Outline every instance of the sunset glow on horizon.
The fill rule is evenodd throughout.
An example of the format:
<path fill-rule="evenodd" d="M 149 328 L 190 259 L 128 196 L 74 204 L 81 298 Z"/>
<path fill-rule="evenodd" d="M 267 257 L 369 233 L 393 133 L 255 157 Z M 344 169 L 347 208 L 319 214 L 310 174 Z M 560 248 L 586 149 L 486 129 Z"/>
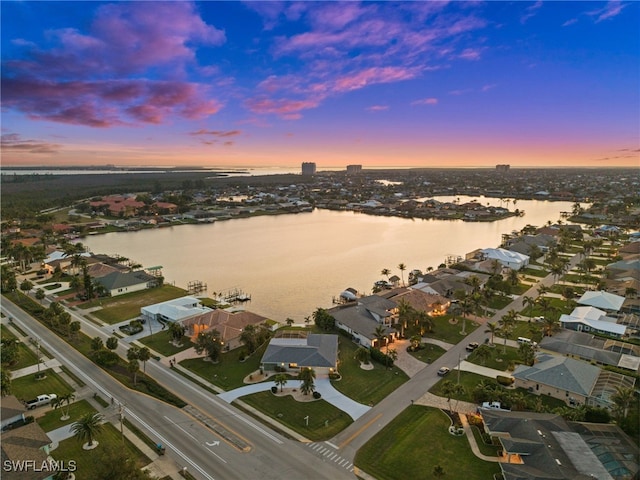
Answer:
<path fill-rule="evenodd" d="M 313 161 L 322 169 L 360 163 L 366 167 L 492 167 L 503 162 L 514 167 L 640 167 L 640 42 L 638 38 L 640 3 L 615 1 L 519 2 L 218 2 L 26 2 L 2 2 L 2 165 L 6 166 L 71 166 L 112 164 L 126 166 L 294 166 Z"/>

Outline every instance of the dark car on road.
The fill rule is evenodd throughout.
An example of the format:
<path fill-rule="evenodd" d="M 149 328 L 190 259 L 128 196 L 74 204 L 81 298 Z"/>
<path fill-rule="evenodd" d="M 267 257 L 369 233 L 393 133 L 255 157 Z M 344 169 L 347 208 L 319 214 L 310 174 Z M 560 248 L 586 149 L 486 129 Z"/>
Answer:
<path fill-rule="evenodd" d="M 467 351 L 472 352 L 479 347 L 479 343 L 477 342 L 471 342 L 465 347 Z"/>
<path fill-rule="evenodd" d="M 437 371 L 438 376 L 444 377 L 446 375 L 450 372 L 450 368 L 448 367 L 442 367 Z"/>

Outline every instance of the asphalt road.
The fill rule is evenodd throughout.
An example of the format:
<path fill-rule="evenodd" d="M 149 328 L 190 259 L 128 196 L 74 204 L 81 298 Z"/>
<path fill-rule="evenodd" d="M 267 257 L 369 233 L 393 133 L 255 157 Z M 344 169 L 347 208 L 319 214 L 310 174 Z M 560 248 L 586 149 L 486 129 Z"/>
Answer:
<path fill-rule="evenodd" d="M 179 395 L 193 407 L 238 437 L 244 439 L 248 445 L 248 451 L 241 451 L 222 437 L 182 410 L 125 387 L 30 316 L 3 298 L 2 309 L 5 315 L 13 317 L 14 321 L 29 335 L 40 340 L 42 346 L 90 387 L 106 399 L 114 398 L 125 405 L 125 416 L 152 439 L 166 446 L 166 454 L 175 460 L 178 468 L 187 467 L 189 472 L 197 478 L 209 480 L 228 479 L 257 479 L 272 480 L 310 478 L 323 480 L 354 479 L 355 475 L 350 472 L 349 463 L 334 455 L 321 455 L 304 444 L 286 438 L 270 430 L 255 420 L 218 399 L 213 395 L 153 360 L 147 362 L 147 373 Z M 102 331 L 71 311 L 73 318 L 83 321 L 83 330 L 90 336 L 103 335 Z M 121 342 L 119 353 L 126 352 L 125 344 Z M 116 416 L 118 411 L 114 407 L 112 415 Z M 82 478 L 91 478 L 85 474 Z"/>

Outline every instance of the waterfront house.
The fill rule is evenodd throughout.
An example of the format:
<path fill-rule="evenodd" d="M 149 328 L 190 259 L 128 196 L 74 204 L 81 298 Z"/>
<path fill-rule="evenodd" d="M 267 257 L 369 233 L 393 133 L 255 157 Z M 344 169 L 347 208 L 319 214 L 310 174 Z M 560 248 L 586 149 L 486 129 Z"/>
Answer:
<path fill-rule="evenodd" d="M 198 298 L 190 296 L 186 296 L 147 306 L 141 308 L 141 317 L 148 321 L 154 320 L 168 322 L 172 322 L 181 321 L 213 310 L 202 305 Z"/>
<path fill-rule="evenodd" d="M 578 304 L 591 306 L 611 312 L 615 312 L 619 311 L 623 304 L 626 297 L 612 294 L 604 291 L 586 291 L 577 301 Z"/>
<path fill-rule="evenodd" d="M 290 372 L 298 372 L 305 368 L 312 368 L 317 375 L 333 373 L 337 370 L 338 356 L 338 336 L 334 334 L 307 334 L 303 332 L 293 332 L 293 336 L 284 331 L 284 336 L 272 338 L 261 360 L 261 367 L 266 371 L 274 371 L 277 367 Z"/>
<path fill-rule="evenodd" d="M 392 327 L 397 317 L 397 303 L 377 295 L 373 295 L 360 298 L 354 303 L 336 307 L 328 310 L 335 320 L 336 327 L 341 329 L 352 335 L 354 341 L 367 347 L 382 347 L 376 337 L 375 332 L 379 326 L 383 326 L 387 341 L 392 342 L 397 337 L 397 333 Z"/>
<path fill-rule="evenodd" d="M 95 282 L 103 286 L 106 292 L 111 296 L 116 296 L 156 287 L 159 283 L 159 278 L 148 274 L 143 271 L 121 272 L 117 270 L 102 277 L 96 278 Z"/>
<path fill-rule="evenodd" d="M 195 341 L 199 333 L 206 331 L 213 328 L 219 332 L 221 341 L 230 349 L 236 348 L 241 345 L 240 337 L 243 331 L 247 326 L 252 325 L 256 326 L 265 325 L 267 318 L 252 312 L 244 311 L 239 311 L 235 312 L 219 309 L 213 310 L 209 309 L 205 313 L 201 312 L 194 316 L 182 320 L 182 324 L 187 328 L 188 335 Z"/>
<path fill-rule="evenodd" d="M 498 261 L 501 265 L 518 271 L 529 264 L 529 256 L 517 252 L 499 248 L 488 248 L 480 250 L 484 260 L 489 259 Z"/>

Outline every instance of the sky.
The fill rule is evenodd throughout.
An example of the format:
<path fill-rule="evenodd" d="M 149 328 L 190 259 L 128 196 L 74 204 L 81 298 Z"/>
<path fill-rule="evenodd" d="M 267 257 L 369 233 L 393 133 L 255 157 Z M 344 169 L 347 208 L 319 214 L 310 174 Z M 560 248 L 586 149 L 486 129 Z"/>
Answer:
<path fill-rule="evenodd" d="M 133 166 L 294 166 L 315 161 L 319 168 L 344 166 L 489 167 L 504 163 L 517 167 L 640 167 L 640 2 L 630 1 L 468 1 L 440 2 L 323 2 L 238 1 L 109 2 L 1 1 L 2 166 L 128 165 Z"/>

